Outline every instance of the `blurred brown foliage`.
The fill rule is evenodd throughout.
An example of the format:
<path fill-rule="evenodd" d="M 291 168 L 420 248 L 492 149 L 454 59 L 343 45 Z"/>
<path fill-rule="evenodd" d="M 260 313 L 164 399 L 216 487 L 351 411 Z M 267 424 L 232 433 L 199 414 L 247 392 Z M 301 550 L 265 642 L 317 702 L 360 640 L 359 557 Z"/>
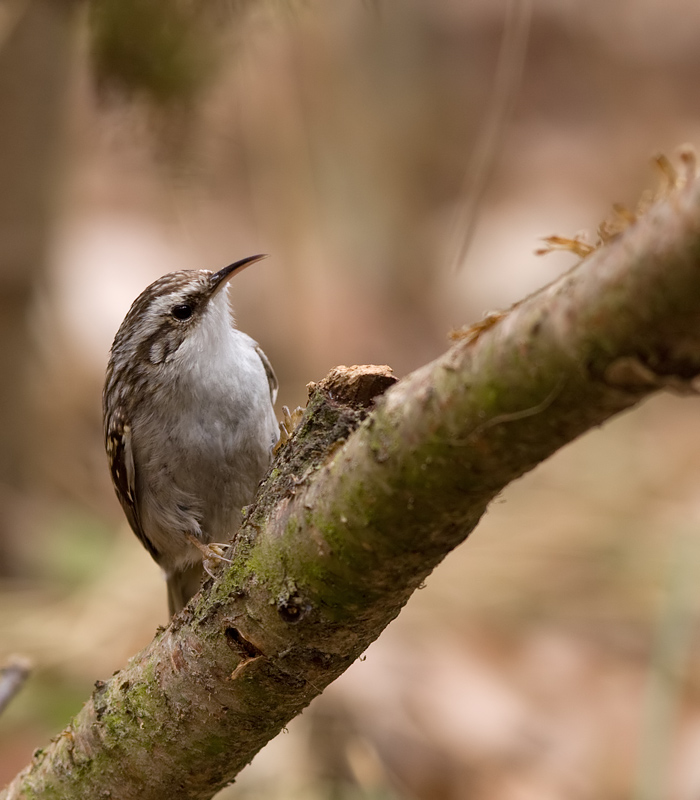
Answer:
<path fill-rule="evenodd" d="M 303 403 L 305 385 L 338 364 L 388 363 L 401 375 L 443 351 L 448 331 L 514 301 L 571 264 L 571 254 L 532 257 L 541 237 L 594 229 L 616 200 L 631 205 L 651 181 L 650 154 L 700 140 L 698 4 L 688 1 L 541 0 L 535 5 L 521 85 L 476 218 L 475 237 L 459 272 L 453 271 L 455 223 L 474 182 L 472 157 L 493 101 L 496 64 L 508 3 L 485 0 L 410 0 L 177 3 L 167 30 L 143 0 L 93 2 L 87 7 L 37 0 L 1 0 L 0 5 L 0 289 L 1 323 L 0 462 L 0 654 L 25 653 L 38 668 L 0 721 L 0 781 L 9 779 L 82 702 L 93 682 L 117 668 L 165 621 L 164 589 L 155 568 L 121 519 L 102 452 L 100 406 L 102 373 L 111 338 L 130 302 L 148 282 L 169 269 L 221 266 L 254 251 L 272 256 L 232 285 L 237 324 L 260 341 L 280 374 L 283 404 Z M 369 653 L 261 754 L 223 798 L 389 798 L 497 800 L 618 797 L 691 799 L 700 793 L 700 713 L 694 676 L 697 654 L 697 598 L 673 590 L 693 583 L 700 426 L 694 402 L 662 397 L 571 446 L 509 490 L 466 544 L 450 556 Z M 674 630 L 683 631 L 673 646 L 659 647 Z"/>

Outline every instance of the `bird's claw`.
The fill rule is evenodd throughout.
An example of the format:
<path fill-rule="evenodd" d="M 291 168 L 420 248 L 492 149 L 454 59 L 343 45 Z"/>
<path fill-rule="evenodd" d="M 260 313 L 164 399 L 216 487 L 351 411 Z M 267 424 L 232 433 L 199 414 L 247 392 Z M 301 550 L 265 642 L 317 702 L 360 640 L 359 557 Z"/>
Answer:
<path fill-rule="evenodd" d="M 191 534 L 187 534 L 187 539 L 199 550 L 202 555 L 202 564 L 204 569 L 210 577 L 214 578 L 215 574 L 214 570 L 223 562 L 228 563 L 232 563 L 231 559 L 224 557 L 224 553 L 229 545 L 222 543 L 214 543 L 204 544 Z"/>
<path fill-rule="evenodd" d="M 282 446 L 288 442 L 301 421 L 304 411 L 301 407 L 297 406 L 291 413 L 289 409 L 286 405 L 282 407 L 283 415 L 283 420 L 279 423 L 280 433 L 280 437 L 277 443 L 273 449 L 275 455 Z"/>

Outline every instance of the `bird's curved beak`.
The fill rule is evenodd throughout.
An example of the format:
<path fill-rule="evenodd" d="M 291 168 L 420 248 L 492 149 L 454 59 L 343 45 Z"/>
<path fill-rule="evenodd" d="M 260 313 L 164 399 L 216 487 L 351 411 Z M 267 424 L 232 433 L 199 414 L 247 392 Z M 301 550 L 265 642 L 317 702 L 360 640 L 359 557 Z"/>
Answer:
<path fill-rule="evenodd" d="M 242 259 L 227 266 L 210 276 L 211 296 L 217 293 L 227 282 L 230 278 L 252 264 L 266 257 L 266 254 L 259 254 Z"/>

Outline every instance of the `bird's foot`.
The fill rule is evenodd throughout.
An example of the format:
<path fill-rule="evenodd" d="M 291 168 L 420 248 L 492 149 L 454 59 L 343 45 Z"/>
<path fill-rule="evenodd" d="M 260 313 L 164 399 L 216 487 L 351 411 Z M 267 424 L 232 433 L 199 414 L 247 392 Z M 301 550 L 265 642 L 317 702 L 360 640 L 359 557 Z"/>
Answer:
<path fill-rule="evenodd" d="M 287 406 L 283 406 L 283 420 L 279 423 L 280 433 L 280 437 L 277 443 L 273 449 L 273 453 L 276 454 L 282 446 L 288 442 L 301 421 L 304 411 L 299 405 L 294 411 L 290 411 Z"/>
<path fill-rule="evenodd" d="M 190 543 L 196 547 L 202 553 L 202 563 L 204 569 L 210 577 L 215 578 L 215 570 L 222 562 L 229 563 L 233 562 L 223 555 L 229 545 L 222 543 L 213 543 L 205 544 L 200 541 L 193 535 L 189 533 L 185 535 Z"/>

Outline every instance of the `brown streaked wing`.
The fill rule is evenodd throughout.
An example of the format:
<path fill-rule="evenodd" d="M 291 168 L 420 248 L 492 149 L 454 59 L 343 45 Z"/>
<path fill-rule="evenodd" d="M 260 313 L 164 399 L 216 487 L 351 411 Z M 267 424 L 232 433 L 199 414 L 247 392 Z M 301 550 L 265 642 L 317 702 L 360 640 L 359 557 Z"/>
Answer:
<path fill-rule="evenodd" d="M 158 552 L 145 534 L 140 522 L 136 497 L 136 488 L 135 469 L 131 439 L 131 429 L 124 419 L 122 414 L 117 413 L 110 421 L 109 428 L 106 433 L 106 446 L 112 478 L 116 493 L 131 528 L 154 559 L 158 561 Z"/>
<path fill-rule="evenodd" d="M 276 401 L 278 390 L 278 380 L 269 360 L 259 345 L 255 342 L 255 349 L 263 364 L 267 377 L 270 390 L 270 395 L 273 405 Z"/>

